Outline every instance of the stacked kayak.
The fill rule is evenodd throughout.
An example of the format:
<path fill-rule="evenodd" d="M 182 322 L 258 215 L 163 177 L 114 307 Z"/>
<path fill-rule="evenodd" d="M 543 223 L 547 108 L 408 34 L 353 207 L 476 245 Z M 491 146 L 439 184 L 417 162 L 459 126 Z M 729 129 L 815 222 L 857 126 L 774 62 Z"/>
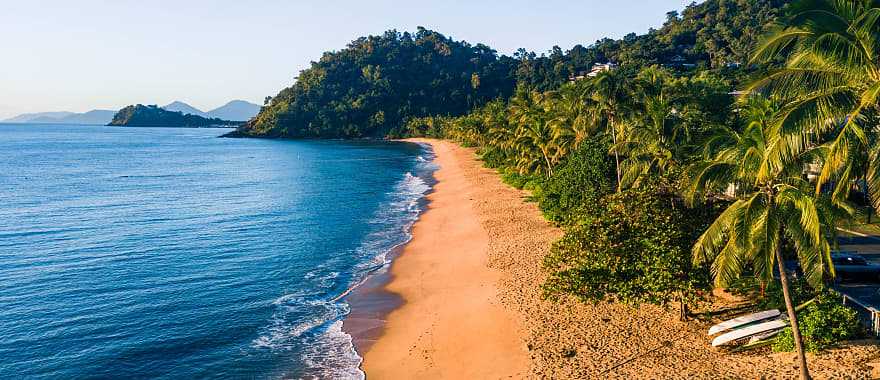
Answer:
<path fill-rule="evenodd" d="M 753 343 L 765 340 L 781 332 L 784 328 L 788 326 L 788 320 L 782 316 L 779 310 L 773 309 L 741 316 L 712 326 L 709 330 L 709 336 L 720 334 L 712 340 L 712 346 L 716 347 L 741 342 Z"/>

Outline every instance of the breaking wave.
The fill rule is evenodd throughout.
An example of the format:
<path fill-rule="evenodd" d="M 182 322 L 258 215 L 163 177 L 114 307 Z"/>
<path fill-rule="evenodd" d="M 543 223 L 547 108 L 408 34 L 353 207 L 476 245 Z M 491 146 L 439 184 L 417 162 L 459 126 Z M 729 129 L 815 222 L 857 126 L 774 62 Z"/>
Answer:
<path fill-rule="evenodd" d="M 329 270 L 329 266 L 323 265 L 307 273 L 303 278 L 305 282 L 313 285 L 310 292 L 299 291 L 286 294 L 273 301 L 274 313 L 266 328 L 251 344 L 255 349 L 288 350 L 298 353 L 300 361 L 307 366 L 294 376 L 303 379 L 363 379 L 364 375 L 360 368 L 362 359 L 355 350 L 351 336 L 342 330 L 343 318 L 350 313 L 350 309 L 344 298 L 372 274 L 388 266 L 391 260 L 390 253 L 408 242 L 411 238 L 411 229 L 426 204 L 425 196 L 432 188 L 432 174 L 436 167 L 429 146 L 423 146 L 424 154 L 415 158 L 413 170 L 404 174 L 392 191 L 384 195 L 386 199 L 367 223 L 372 227 L 353 254 L 356 263 L 348 274 Z"/>

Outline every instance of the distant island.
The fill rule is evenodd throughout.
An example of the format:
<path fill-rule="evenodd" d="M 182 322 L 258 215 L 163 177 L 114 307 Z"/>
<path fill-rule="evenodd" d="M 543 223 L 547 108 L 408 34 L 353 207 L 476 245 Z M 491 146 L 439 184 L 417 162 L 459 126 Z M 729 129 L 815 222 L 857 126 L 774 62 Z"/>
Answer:
<path fill-rule="evenodd" d="M 118 111 L 96 109 L 82 113 L 62 111 L 27 113 L 0 121 L 6 123 L 47 124 L 77 124 L 110 125 Z M 198 116 L 207 119 L 219 119 L 224 121 L 243 122 L 251 119 L 259 113 L 262 106 L 242 100 L 233 100 L 221 106 L 206 112 L 181 101 L 175 101 L 159 108 L 169 111 Z"/>
<path fill-rule="evenodd" d="M 243 122 L 225 120 L 217 118 L 207 118 L 197 115 L 187 114 L 177 111 L 170 111 L 155 105 L 146 105 L 138 104 L 128 106 L 118 111 L 107 125 L 112 126 L 167 127 L 194 127 L 198 128 L 211 127 L 219 127 L 238 126 Z"/>
<path fill-rule="evenodd" d="M 57 112 L 50 112 L 28 113 L 19 115 L 2 121 L 8 123 L 32 123 L 55 124 L 83 124 L 106 125 L 111 121 L 116 111 L 110 110 L 92 110 L 87 112 L 81 113 L 67 112 L 63 111 Z"/>

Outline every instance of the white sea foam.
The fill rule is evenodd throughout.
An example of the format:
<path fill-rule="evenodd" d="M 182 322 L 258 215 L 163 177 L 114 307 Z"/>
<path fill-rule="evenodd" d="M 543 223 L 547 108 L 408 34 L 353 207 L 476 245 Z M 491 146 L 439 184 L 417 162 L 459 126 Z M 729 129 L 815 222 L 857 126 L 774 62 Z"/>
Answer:
<path fill-rule="evenodd" d="M 370 235 L 358 250 L 361 256 L 368 259 L 357 267 L 358 271 L 369 272 L 389 264 L 388 254 L 398 247 L 406 243 L 411 239 L 410 230 L 421 212 L 420 203 L 425 194 L 431 190 L 431 186 L 422 178 L 407 172 L 397 184 L 390 196 L 391 200 L 387 205 L 379 210 L 369 223 L 387 225 L 387 228 L 382 228 Z"/>
<path fill-rule="evenodd" d="M 364 379 L 364 373 L 359 369 L 362 359 L 354 348 L 351 336 L 342 330 L 342 320 L 349 312 L 349 305 L 342 300 L 352 289 L 365 281 L 372 273 L 390 265 L 388 254 L 411 240 L 411 229 L 421 212 L 422 199 L 431 189 L 431 185 L 419 175 L 427 175 L 436 169 L 430 147 L 423 145 L 426 154 L 416 158 L 417 166 L 413 172 L 405 173 L 393 190 L 386 195 L 388 200 L 368 222 L 377 227 L 363 241 L 355 252 L 360 262 L 355 268 L 351 280 L 352 286 L 341 294 L 328 300 L 317 300 L 300 293 L 293 293 L 282 296 L 273 302 L 276 312 L 263 334 L 252 342 L 253 347 L 275 350 L 289 350 L 295 346 L 306 368 L 298 376 L 305 379 Z M 341 274 L 337 272 L 327 272 L 327 267 L 319 267 L 306 274 L 304 280 L 317 281 L 323 287 L 330 287 Z M 303 312 L 309 316 L 303 319 Z"/>
<path fill-rule="evenodd" d="M 289 349 L 294 345 L 295 339 L 310 331 L 328 323 L 336 320 L 348 314 L 350 308 L 347 304 L 323 300 L 309 300 L 293 295 L 285 295 L 272 303 L 278 307 L 264 333 L 252 341 L 252 346 L 256 348 L 281 349 Z M 309 310 L 309 317 L 302 321 L 301 315 L 295 323 L 291 323 L 290 316 L 293 312 Z"/>
<path fill-rule="evenodd" d="M 316 373 L 306 375 L 308 379 L 320 379 L 361 380 L 365 379 L 365 374 L 360 368 L 362 360 L 354 348 L 351 336 L 342 330 L 343 321 L 336 321 L 328 327 L 321 336 L 317 345 L 311 345 L 302 352 L 302 361 Z"/>

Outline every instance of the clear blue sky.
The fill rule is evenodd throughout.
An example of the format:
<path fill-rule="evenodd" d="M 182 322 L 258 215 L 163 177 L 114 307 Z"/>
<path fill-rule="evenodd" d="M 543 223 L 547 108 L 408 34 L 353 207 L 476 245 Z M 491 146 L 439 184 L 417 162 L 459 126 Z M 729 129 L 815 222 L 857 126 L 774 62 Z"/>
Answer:
<path fill-rule="evenodd" d="M 340 49 L 356 37 L 393 29 L 414 31 L 420 25 L 472 43 L 482 42 L 507 55 L 521 47 L 541 53 L 558 44 L 565 50 L 578 43 L 587 45 L 603 37 L 619 38 L 630 32 L 643 33 L 662 24 L 666 11 L 683 9 L 691 0 L 594 0 L 390 1 L 382 0 L 344 1 L 322 0 L 296 1 L 181 1 L 1 0 L 0 11 L 0 119 L 26 112 L 66 110 L 80 112 L 95 108 L 116 109 L 131 103 L 160 104 L 181 100 L 207 110 L 234 98 L 257 102 L 292 83 L 294 76 L 324 51 Z"/>

